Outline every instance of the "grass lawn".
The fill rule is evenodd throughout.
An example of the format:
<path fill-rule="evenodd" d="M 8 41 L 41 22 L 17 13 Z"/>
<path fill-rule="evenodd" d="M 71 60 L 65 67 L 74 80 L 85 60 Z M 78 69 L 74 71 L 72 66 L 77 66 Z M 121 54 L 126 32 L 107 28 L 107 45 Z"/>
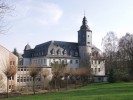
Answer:
<path fill-rule="evenodd" d="M 6 99 L 0 99 L 3 100 L 133 100 L 133 83 L 115 83 L 111 84 L 107 83 L 94 83 L 96 84 L 91 84 L 87 86 L 83 87 L 79 89 L 68 90 L 68 91 L 63 92 L 49 93 L 43 94 L 31 95 L 25 96 L 13 97 Z"/>

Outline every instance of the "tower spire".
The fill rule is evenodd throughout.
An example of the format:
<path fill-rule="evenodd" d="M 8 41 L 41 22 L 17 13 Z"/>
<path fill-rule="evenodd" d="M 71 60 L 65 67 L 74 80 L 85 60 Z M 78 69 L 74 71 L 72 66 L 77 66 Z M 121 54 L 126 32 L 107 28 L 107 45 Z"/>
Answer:
<path fill-rule="evenodd" d="M 84 16 L 82 22 L 82 27 L 81 25 L 80 29 L 90 30 L 89 26 L 87 24 L 87 20 L 85 16 L 85 10 L 84 12 Z"/>

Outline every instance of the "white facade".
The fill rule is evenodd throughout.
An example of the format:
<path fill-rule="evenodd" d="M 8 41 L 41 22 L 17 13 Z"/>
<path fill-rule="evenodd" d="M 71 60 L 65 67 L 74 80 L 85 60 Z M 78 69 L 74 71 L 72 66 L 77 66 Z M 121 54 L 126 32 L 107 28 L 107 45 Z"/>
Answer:
<path fill-rule="evenodd" d="M 105 60 L 92 60 L 91 66 L 92 74 L 96 76 L 104 76 L 105 74 Z"/>
<path fill-rule="evenodd" d="M 79 66 L 79 59 L 77 58 L 70 58 L 72 59 L 68 58 L 51 58 L 41 57 L 38 57 L 34 58 L 24 58 L 23 62 L 24 60 L 23 66 L 27 66 L 36 65 L 40 67 L 50 67 L 50 64 L 56 62 L 54 61 L 58 61 L 59 63 L 63 61 L 65 62 L 63 63 L 66 63 L 68 67 L 73 68 L 78 68 Z M 30 62 L 31 60 L 31 64 Z"/>
<path fill-rule="evenodd" d="M 27 66 L 31 65 L 31 59 L 27 58 L 23 58 L 23 66 Z"/>
<path fill-rule="evenodd" d="M 24 59 L 23 66 L 27 66 L 36 65 L 39 67 L 45 68 L 49 68 L 51 67 L 51 63 L 53 63 L 56 61 L 60 62 L 59 63 L 63 61 L 67 64 L 67 67 L 72 68 L 86 67 L 90 67 L 89 65 L 91 61 L 91 65 L 92 73 L 94 76 L 105 76 L 105 62 L 104 60 L 99 58 L 100 59 L 91 59 L 93 58 L 92 54 L 98 54 L 98 56 L 100 56 L 102 55 L 100 50 L 94 46 L 92 44 L 92 32 L 87 24 L 87 20 L 85 16 L 84 17 L 82 23 L 82 24 L 79 31 L 78 32 L 78 41 L 77 43 L 73 42 L 55 41 L 50 41 L 37 45 L 36 45 L 34 49 L 31 49 L 30 45 L 27 44 L 25 47 L 24 52 Z"/>

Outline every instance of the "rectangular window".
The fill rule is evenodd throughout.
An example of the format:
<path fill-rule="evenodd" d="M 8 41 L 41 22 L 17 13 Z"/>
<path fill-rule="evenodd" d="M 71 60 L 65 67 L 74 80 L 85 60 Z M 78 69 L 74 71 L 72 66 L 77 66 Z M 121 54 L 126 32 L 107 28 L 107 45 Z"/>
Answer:
<path fill-rule="evenodd" d="M 19 67 L 18 70 L 19 71 L 20 71 Z"/>
<path fill-rule="evenodd" d="M 12 61 L 10 61 L 10 65 L 12 65 Z"/>
<path fill-rule="evenodd" d="M 27 82 L 29 82 L 29 77 L 27 77 Z"/>
<path fill-rule="evenodd" d="M 87 43 L 90 44 L 90 42 Z"/>
<path fill-rule="evenodd" d="M 74 61 L 77 63 L 75 64 L 78 64 L 78 60 Z"/>
<path fill-rule="evenodd" d="M 15 65 L 15 61 L 13 61 L 13 65 Z"/>
<path fill-rule="evenodd" d="M 24 82 L 26 82 L 26 77 L 24 77 Z"/>
<path fill-rule="evenodd" d="M 93 68 L 91 68 L 91 72 L 93 72 Z"/>
<path fill-rule="evenodd" d="M 26 68 L 24 68 L 24 71 L 26 71 Z"/>
<path fill-rule="evenodd" d="M 91 60 L 91 61 L 93 65 L 93 60 Z"/>
<path fill-rule="evenodd" d="M 95 72 L 97 72 L 97 68 L 95 68 Z"/>
<path fill-rule="evenodd" d="M 18 80 L 17 78 L 17 82 L 20 82 L 19 78 Z"/>
<path fill-rule="evenodd" d="M 72 64 L 72 60 L 70 60 L 70 64 Z"/>
<path fill-rule="evenodd" d="M 20 82 L 23 82 L 23 79 L 22 76 Z"/>
<path fill-rule="evenodd" d="M 99 59 L 98 64 L 100 64 L 100 60 Z"/>
<path fill-rule="evenodd" d="M 23 68 L 21 68 L 21 71 L 23 71 Z"/>
<path fill-rule="evenodd" d="M 30 77 L 30 81 L 32 81 L 32 77 Z"/>
<path fill-rule="evenodd" d="M 9 85 L 9 89 L 11 89 L 11 85 Z"/>
<path fill-rule="evenodd" d="M 98 68 L 98 72 L 100 72 L 100 68 Z"/>

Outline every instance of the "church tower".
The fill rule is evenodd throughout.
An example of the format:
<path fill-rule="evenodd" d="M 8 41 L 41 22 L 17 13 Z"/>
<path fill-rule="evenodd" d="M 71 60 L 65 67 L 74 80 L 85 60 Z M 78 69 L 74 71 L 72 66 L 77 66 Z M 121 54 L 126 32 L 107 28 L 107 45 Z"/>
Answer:
<path fill-rule="evenodd" d="M 78 32 L 78 44 L 80 59 L 80 67 L 88 67 L 90 64 L 90 58 L 92 46 L 92 32 L 87 24 L 87 20 L 85 16 L 84 17 L 82 22 L 82 26 L 81 26 L 79 31 Z"/>

